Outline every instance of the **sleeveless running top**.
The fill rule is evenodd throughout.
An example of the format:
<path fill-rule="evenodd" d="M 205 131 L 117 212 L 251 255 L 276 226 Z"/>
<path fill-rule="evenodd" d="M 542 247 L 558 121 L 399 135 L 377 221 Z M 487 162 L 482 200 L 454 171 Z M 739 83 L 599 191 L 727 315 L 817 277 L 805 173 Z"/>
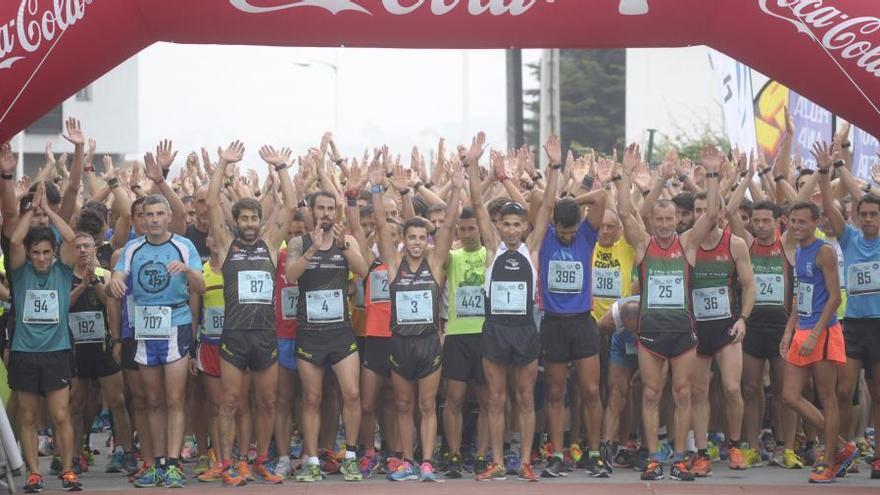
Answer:
<path fill-rule="evenodd" d="M 224 277 L 221 270 L 215 271 L 211 268 L 210 258 L 209 261 L 205 262 L 203 270 L 206 289 L 205 293 L 202 298 L 202 322 L 200 336 L 200 341 L 206 342 L 214 344 L 219 344 L 220 339 L 224 326 L 225 310 Z"/>
<path fill-rule="evenodd" d="M 691 292 L 694 318 L 698 322 L 721 320 L 731 320 L 740 315 L 740 288 L 736 270 L 736 264 L 730 250 L 731 238 L 731 233 L 730 229 L 724 229 L 718 243 L 714 248 L 706 250 L 699 246 L 696 252 L 695 263 L 691 275 Z"/>
<path fill-rule="evenodd" d="M 545 312 L 552 314 L 575 314 L 589 312 L 592 308 L 592 257 L 598 234 L 587 221 L 582 221 L 571 243 L 566 245 L 559 241 L 554 225 L 550 225 L 543 239 L 539 256 L 541 303 Z"/>
<path fill-rule="evenodd" d="M 828 290 L 826 286 L 822 270 L 817 266 L 816 259 L 821 248 L 826 242 L 816 238 L 811 245 L 806 247 L 798 246 L 796 252 L 797 297 L 798 329 L 812 329 L 818 321 L 828 298 Z M 826 326 L 831 326 L 838 322 L 836 313 L 833 313 Z"/>
<path fill-rule="evenodd" d="M 364 294 L 364 302 L 366 319 L 365 328 L 367 337 L 391 337 L 391 307 L 389 286 L 388 282 L 387 265 L 378 258 L 371 263 L 367 278 L 362 281 Z"/>
<path fill-rule="evenodd" d="M 537 275 L 535 268 L 532 263 L 525 243 L 520 243 L 519 247 L 515 250 L 508 249 L 506 244 L 502 242 L 488 271 L 486 278 L 486 322 L 499 325 L 526 326 L 534 324 L 533 316 Z"/>
<path fill-rule="evenodd" d="M 293 339 L 296 337 L 297 324 L 297 308 L 299 296 L 299 289 L 295 282 L 292 284 L 287 283 L 286 272 L 287 248 L 282 248 L 279 252 L 275 278 L 275 316 L 276 334 L 279 339 Z"/>
<path fill-rule="evenodd" d="M 767 246 L 762 245 L 755 239 L 750 248 L 750 256 L 754 274 L 756 290 L 753 310 L 748 321 L 748 326 L 773 327 L 784 327 L 787 323 L 792 294 L 793 280 L 792 268 L 785 255 L 781 240 L 778 233 L 773 243 Z"/>
<path fill-rule="evenodd" d="M 246 244 L 236 237 L 231 243 L 221 270 L 225 281 L 230 281 L 229 285 L 224 287 L 225 313 L 224 330 L 268 330 L 274 327 L 274 282 L 275 266 L 271 259 L 270 250 L 262 239 L 258 239 L 254 244 Z"/>
<path fill-rule="evenodd" d="M 439 320 L 439 304 L 440 298 L 439 287 L 434 278 L 428 261 L 424 256 L 417 269 L 411 270 L 405 258 L 402 261 L 396 276 L 390 285 L 391 303 L 391 330 L 393 335 L 408 336 L 416 336 L 436 332 L 440 329 Z"/>
<path fill-rule="evenodd" d="M 349 268 L 340 248 L 334 244 L 329 249 L 318 251 L 310 260 L 307 268 L 298 280 L 300 292 L 297 308 L 298 331 L 317 331 L 351 327 L 347 295 Z M 312 246 L 311 236 L 307 234 L 302 237 L 304 253 Z"/>
<path fill-rule="evenodd" d="M 68 316 L 68 325 L 75 345 L 92 343 L 97 344 L 105 344 L 109 335 L 109 326 L 105 307 L 98 295 L 97 290 L 94 286 L 88 286 L 71 307 Z M 109 277 L 108 272 L 100 267 L 95 269 L 95 278 L 104 281 Z M 74 273 L 72 281 L 72 291 L 83 281 Z"/>
<path fill-rule="evenodd" d="M 690 288 L 690 267 L 686 259 L 685 252 L 678 236 L 675 236 L 668 248 L 662 248 L 653 236 L 649 242 L 644 258 L 639 267 L 641 291 L 639 325 L 639 333 L 661 332 L 668 333 L 694 333 L 694 323 L 691 311 Z"/>
<path fill-rule="evenodd" d="M 470 334 L 477 334 L 482 332 L 485 314 L 485 300 L 483 290 L 485 284 L 486 266 L 486 248 L 481 246 L 477 251 L 467 251 L 463 249 L 457 249 L 450 252 L 446 270 L 447 274 L 446 292 L 450 300 L 448 307 L 448 320 L 444 330 L 449 335 Z"/>

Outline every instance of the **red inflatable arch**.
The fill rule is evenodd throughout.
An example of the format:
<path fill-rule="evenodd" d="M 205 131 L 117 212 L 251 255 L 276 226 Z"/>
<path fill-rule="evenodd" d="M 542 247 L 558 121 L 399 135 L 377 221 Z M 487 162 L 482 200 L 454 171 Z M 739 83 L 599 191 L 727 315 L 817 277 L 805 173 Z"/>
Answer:
<path fill-rule="evenodd" d="M 880 0 L 3 0 L 0 4 L 0 141 L 6 140 L 84 86 L 154 42 L 314 46 L 395 47 L 404 48 L 669 47 L 706 44 L 753 67 L 875 135 L 880 133 Z"/>

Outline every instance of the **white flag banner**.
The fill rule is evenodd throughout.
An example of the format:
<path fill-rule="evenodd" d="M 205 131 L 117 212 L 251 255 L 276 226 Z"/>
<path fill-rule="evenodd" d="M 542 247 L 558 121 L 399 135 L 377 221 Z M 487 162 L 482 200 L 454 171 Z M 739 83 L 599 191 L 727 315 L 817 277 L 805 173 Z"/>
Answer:
<path fill-rule="evenodd" d="M 753 98 L 753 91 L 750 68 L 724 54 L 713 49 L 709 49 L 710 63 L 718 79 L 723 108 L 724 130 L 729 140 L 731 145 L 746 153 L 758 150 L 757 144 Z"/>

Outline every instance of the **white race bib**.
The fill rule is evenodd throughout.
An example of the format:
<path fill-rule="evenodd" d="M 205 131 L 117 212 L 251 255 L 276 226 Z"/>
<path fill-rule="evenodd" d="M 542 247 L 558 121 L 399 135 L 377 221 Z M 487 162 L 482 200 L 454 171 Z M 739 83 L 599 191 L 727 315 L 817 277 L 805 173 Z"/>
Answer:
<path fill-rule="evenodd" d="M 880 262 L 864 262 L 851 265 L 848 269 L 846 282 L 849 297 L 875 294 L 880 293 Z"/>
<path fill-rule="evenodd" d="M 631 341 L 632 340 L 627 340 L 625 343 L 625 354 L 628 355 L 636 355 L 637 353 L 637 348 L 635 342 Z"/>
<path fill-rule="evenodd" d="M 684 308 L 684 278 L 680 275 L 652 275 L 648 277 L 647 289 L 648 301 L 648 309 L 671 309 Z"/>
<path fill-rule="evenodd" d="M 363 309 L 365 306 L 365 293 L 363 279 L 357 277 L 354 281 L 354 307 Z"/>
<path fill-rule="evenodd" d="M 713 287 L 711 288 L 693 289 L 692 293 L 694 317 L 698 321 L 708 321 L 728 318 L 732 317 L 730 307 L 729 288 L 725 287 Z"/>
<path fill-rule="evenodd" d="M 26 293 L 23 318 L 23 322 L 33 324 L 54 324 L 59 322 L 59 318 L 58 295 L 56 290 L 36 290 L 28 289 Z"/>
<path fill-rule="evenodd" d="M 619 268 L 598 268 L 594 267 L 592 272 L 593 280 L 592 293 L 593 297 L 612 298 L 616 299 L 621 297 L 621 274 Z"/>
<path fill-rule="evenodd" d="M 494 281 L 491 284 L 491 313 L 498 315 L 527 315 L 527 296 L 528 292 L 525 282 L 516 282 Z"/>
<path fill-rule="evenodd" d="M 282 305 L 282 318 L 285 320 L 291 320 L 296 319 L 297 313 L 297 308 L 299 296 L 299 290 L 298 286 L 293 286 L 291 287 L 285 287 L 281 289 Z"/>
<path fill-rule="evenodd" d="M 433 309 L 433 296 L 431 290 L 408 290 L 406 291 L 397 291 L 395 295 L 395 301 L 397 321 L 398 324 L 425 324 L 434 322 Z"/>
<path fill-rule="evenodd" d="M 485 315 L 484 304 L 484 297 L 482 287 L 476 286 L 461 286 L 456 289 L 455 298 L 455 313 L 457 318 L 468 317 L 482 317 Z"/>
<path fill-rule="evenodd" d="M 344 296 L 342 290 L 336 289 L 331 290 L 324 290 L 310 291 L 306 293 L 306 299 L 307 321 L 310 323 L 332 323 L 344 321 Z"/>
<path fill-rule="evenodd" d="M 204 317 L 203 326 L 206 337 L 220 337 L 224 326 L 225 311 L 224 307 L 206 307 L 204 310 Z"/>
<path fill-rule="evenodd" d="M 272 302 L 274 287 L 274 281 L 271 274 L 265 271 L 251 270 L 238 272 L 238 295 L 239 303 L 244 304 L 271 304 Z"/>
<path fill-rule="evenodd" d="M 799 316 L 810 317 L 813 313 L 813 309 L 812 305 L 813 301 L 813 284 L 810 283 L 800 282 L 797 285 L 797 292 L 798 306 L 797 311 Z"/>
<path fill-rule="evenodd" d="M 784 303 L 785 289 L 783 276 L 778 274 L 758 274 L 754 274 L 756 287 L 755 304 L 760 306 L 773 305 L 780 305 Z"/>
<path fill-rule="evenodd" d="M 76 344 L 95 343 L 104 343 L 106 334 L 103 313 L 99 311 L 94 312 L 81 312 L 69 313 L 68 318 L 69 328 L 73 335 Z"/>
<path fill-rule="evenodd" d="M 390 294 L 388 282 L 388 275 L 387 271 L 374 271 L 369 274 L 370 292 L 370 299 L 371 303 L 382 302 L 390 302 Z"/>
<path fill-rule="evenodd" d="M 135 306 L 135 339 L 140 340 L 166 340 L 170 338 L 171 332 L 171 321 L 172 311 L 170 307 L 164 306 Z"/>
<path fill-rule="evenodd" d="M 548 270 L 548 287 L 551 293 L 578 293 L 582 292 L 583 282 L 583 265 L 578 261 L 570 261 L 550 260 Z"/>

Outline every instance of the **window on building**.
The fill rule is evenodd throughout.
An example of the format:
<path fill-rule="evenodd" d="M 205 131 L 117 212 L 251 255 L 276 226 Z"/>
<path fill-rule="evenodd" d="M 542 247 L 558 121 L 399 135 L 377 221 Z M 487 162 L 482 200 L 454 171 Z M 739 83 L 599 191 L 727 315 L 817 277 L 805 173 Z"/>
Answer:
<path fill-rule="evenodd" d="M 76 101 L 81 101 L 88 102 L 92 101 L 92 88 L 91 84 L 86 86 L 76 93 Z"/>

